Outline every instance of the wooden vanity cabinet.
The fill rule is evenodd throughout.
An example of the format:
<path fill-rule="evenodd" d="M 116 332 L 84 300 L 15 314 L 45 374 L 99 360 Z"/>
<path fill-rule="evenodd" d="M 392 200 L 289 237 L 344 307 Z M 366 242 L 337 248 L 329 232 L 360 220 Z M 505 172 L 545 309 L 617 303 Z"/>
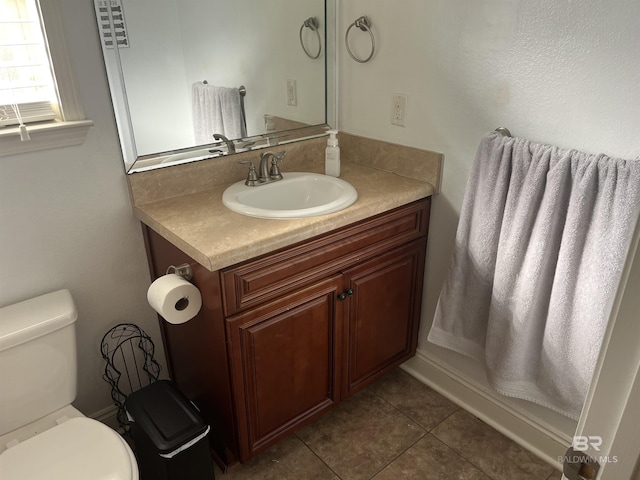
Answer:
<path fill-rule="evenodd" d="M 344 281 L 349 295 L 347 309 L 345 317 L 342 394 L 344 398 L 354 393 L 396 366 L 413 356 L 416 351 L 420 316 L 426 243 L 425 239 L 421 239 L 377 257 L 346 271 Z"/>
<path fill-rule="evenodd" d="M 316 417 L 336 404 L 340 399 L 339 377 L 336 373 L 340 366 L 342 310 L 336 299 L 340 292 L 341 282 L 339 277 L 332 277 L 277 300 L 227 319 L 227 329 L 233 388 L 239 427 L 242 433 L 240 446 L 242 459 L 246 459 L 302 423 Z"/>
<path fill-rule="evenodd" d="M 181 325 L 161 324 L 170 373 L 175 382 L 201 409 L 204 417 L 212 426 L 212 446 L 215 456 L 225 465 L 247 460 L 356 392 L 415 354 L 417 343 L 430 203 L 427 198 L 275 252 L 214 272 L 206 270 L 153 231 L 145 227 L 145 237 L 153 278 L 164 274 L 168 266 L 188 262 L 194 269 L 193 283 L 199 287 L 203 297 L 203 308 L 195 318 Z"/>

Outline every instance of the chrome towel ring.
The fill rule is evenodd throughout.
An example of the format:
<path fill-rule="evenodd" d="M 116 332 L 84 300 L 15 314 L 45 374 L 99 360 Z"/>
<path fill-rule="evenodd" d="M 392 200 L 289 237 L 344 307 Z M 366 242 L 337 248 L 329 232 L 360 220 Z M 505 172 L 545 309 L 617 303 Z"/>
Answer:
<path fill-rule="evenodd" d="M 317 17 L 310 17 L 304 21 L 300 29 L 299 36 L 301 45 L 305 53 L 308 57 L 312 59 L 316 59 L 320 56 L 322 47 L 322 43 L 321 38 L 319 31 L 319 21 Z M 304 43 L 303 38 L 303 31 L 305 27 L 310 29 L 317 34 L 318 42 L 318 52 L 314 55 L 308 51 Z"/>
<path fill-rule="evenodd" d="M 369 61 L 373 56 L 375 52 L 375 39 L 370 27 L 372 26 L 366 16 L 361 16 L 352 23 L 348 28 L 345 34 L 345 42 L 347 50 L 352 59 L 360 63 L 365 63 Z M 368 57 L 364 59 L 361 59 L 355 56 L 351 50 L 349 44 L 349 36 L 350 30 L 355 26 L 361 30 L 369 33 L 371 40 L 371 51 Z"/>

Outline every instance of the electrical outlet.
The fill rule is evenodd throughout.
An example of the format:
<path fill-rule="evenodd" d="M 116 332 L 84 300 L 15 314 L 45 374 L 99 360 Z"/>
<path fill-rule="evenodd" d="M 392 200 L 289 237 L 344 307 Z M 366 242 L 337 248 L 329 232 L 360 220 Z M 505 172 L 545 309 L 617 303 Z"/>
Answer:
<path fill-rule="evenodd" d="M 405 120 L 407 100 L 407 94 L 394 94 L 392 98 L 391 124 L 399 126 L 405 126 Z"/>
<path fill-rule="evenodd" d="M 290 79 L 288 79 L 286 84 L 287 86 L 287 104 L 290 106 L 297 106 L 297 95 L 296 80 Z"/>

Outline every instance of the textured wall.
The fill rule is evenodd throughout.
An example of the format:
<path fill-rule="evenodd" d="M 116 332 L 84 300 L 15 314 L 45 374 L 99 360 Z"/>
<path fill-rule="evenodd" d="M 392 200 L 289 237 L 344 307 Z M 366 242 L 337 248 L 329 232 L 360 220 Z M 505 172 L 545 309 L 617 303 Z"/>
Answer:
<path fill-rule="evenodd" d="M 0 158 L 0 305 L 6 305 L 61 288 L 70 289 L 78 308 L 79 388 L 76 406 L 89 415 L 110 405 L 109 387 L 101 378 L 103 365 L 98 345 L 106 330 L 116 323 L 130 321 L 140 324 L 161 345 L 156 316 L 146 302 L 146 288 L 150 282 L 140 227 L 132 215 L 119 145 L 99 46 L 92 2 L 63 1 L 66 30 L 72 65 L 86 115 L 95 122 L 84 145 Z"/>
<path fill-rule="evenodd" d="M 340 54 L 339 127 L 348 132 L 442 152 L 445 156 L 442 194 L 434 199 L 429 251 L 425 314 L 421 331 L 422 347 L 426 348 L 426 336 L 448 262 L 467 177 L 480 139 L 485 132 L 504 124 L 516 135 L 560 146 L 633 158 L 640 155 L 640 115 L 636 112 L 640 102 L 640 31 L 636 26 L 640 13 L 640 2 L 627 0 L 613 2 L 557 0 L 540 0 L 533 2 L 501 0 L 399 0 L 392 2 L 381 0 L 346 0 L 341 3 L 339 37 Z M 377 43 L 376 55 L 368 64 L 357 64 L 348 57 L 342 39 L 347 26 L 363 13 L 370 17 Z M 391 96 L 395 92 L 408 94 L 406 127 L 390 126 Z M 366 34 L 351 31 L 354 48 L 368 49 Z"/>

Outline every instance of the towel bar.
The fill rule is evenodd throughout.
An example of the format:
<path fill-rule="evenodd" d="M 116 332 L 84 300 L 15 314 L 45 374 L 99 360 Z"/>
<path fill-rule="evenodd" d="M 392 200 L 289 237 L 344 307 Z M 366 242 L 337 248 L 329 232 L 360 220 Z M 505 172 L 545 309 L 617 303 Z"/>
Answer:
<path fill-rule="evenodd" d="M 505 127 L 499 127 L 495 129 L 495 132 L 499 133 L 504 136 L 512 137 L 512 135 L 510 131 Z"/>
<path fill-rule="evenodd" d="M 241 97 L 245 97 L 246 95 L 246 87 L 243 85 L 242 85 L 238 87 L 238 90 Z M 205 85 L 208 85 L 208 81 L 206 79 L 201 82 Z"/>

